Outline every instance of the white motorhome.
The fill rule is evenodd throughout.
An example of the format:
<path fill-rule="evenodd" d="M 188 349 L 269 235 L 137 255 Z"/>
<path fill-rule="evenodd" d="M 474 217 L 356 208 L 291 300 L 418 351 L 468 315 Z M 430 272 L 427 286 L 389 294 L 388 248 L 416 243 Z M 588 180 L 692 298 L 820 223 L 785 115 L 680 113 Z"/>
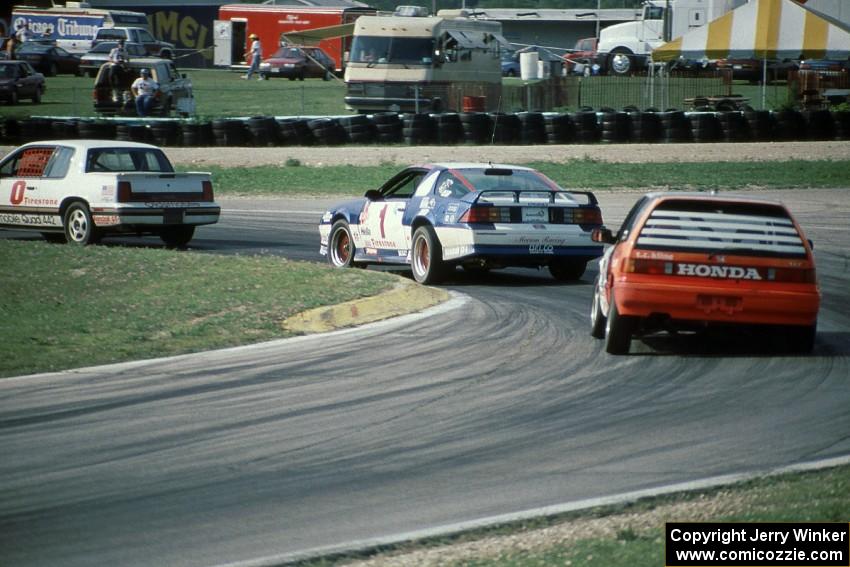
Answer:
<path fill-rule="evenodd" d="M 669 40 L 683 35 L 693 28 L 700 27 L 734 9 L 747 3 L 747 0 L 649 0 L 643 3 L 641 17 L 633 22 L 626 22 L 610 26 L 601 30 L 597 49 L 599 54 L 597 61 L 603 71 L 613 75 L 628 75 L 645 67 L 648 55 L 657 47 Z"/>
<path fill-rule="evenodd" d="M 475 110 L 496 110 L 501 98 L 501 54 L 510 44 L 501 36 L 501 23 L 463 18 L 396 16 L 362 16 L 355 21 L 354 35 L 345 73 L 346 90 L 345 101 L 348 108 L 361 112 L 387 111 L 438 112 L 445 110 L 461 110 L 463 97 L 477 97 L 483 106 Z"/>

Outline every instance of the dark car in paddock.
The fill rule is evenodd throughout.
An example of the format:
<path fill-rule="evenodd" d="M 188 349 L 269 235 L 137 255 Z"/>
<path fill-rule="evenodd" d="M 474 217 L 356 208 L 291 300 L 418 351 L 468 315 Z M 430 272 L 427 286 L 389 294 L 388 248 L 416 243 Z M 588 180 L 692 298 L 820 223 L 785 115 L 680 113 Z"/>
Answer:
<path fill-rule="evenodd" d="M 102 65 L 108 61 L 109 53 L 118 46 L 118 41 L 105 41 L 97 44 L 89 51 L 82 56 L 80 62 L 80 68 L 81 72 L 86 74 L 90 77 L 95 77 Z M 125 43 L 125 48 L 129 59 L 143 57 L 147 57 L 147 51 L 144 45 L 139 43 Z"/>
<path fill-rule="evenodd" d="M 16 60 L 5 60 L 0 62 L 0 99 L 12 105 L 16 104 L 22 99 L 31 99 L 33 103 L 39 104 L 46 88 L 44 76 L 36 71 L 28 62 Z"/>
<path fill-rule="evenodd" d="M 733 328 L 756 326 L 781 333 L 789 352 L 811 352 L 815 342 L 820 296 L 811 244 L 786 207 L 778 202 L 763 199 L 684 193 L 658 193 L 644 196 L 634 205 L 616 234 L 604 227 L 594 232 L 593 241 L 610 245 L 600 261 L 591 308 L 591 336 L 605 340 L 606 352 L 613 354 L 628 354 L 632 337 L 652 334 L 661 331 L 697 331 L 710 326 Z"/>
<path fill-rule="evenodd" d="M 466 163 L 443 163 L 408 167 L 391 178 L 377 189 L 367 191 L 363 198 L 335 205 L 324 214 L 319 225 L 320 252 L 336 268 L 383 264 L 409 265 L 417 282 L 428 284 L 441 282 L 456 266 L 478 273 L 505 267 L 547 267 L 553 277 L 561 281 L 576 280 L 584 274 L 587 262 L 602 255 L 602 245 L 591 241 L 592 230 L 601 226 L 602 216 L 595 196 L 590 192 L 567 191 L 536 170 L 521 166 Z"/>
<path fill-rule="evenodd" d="M 81 75 L 80 66 L 80 56 L 69 52 L 58 46 L 44 43 L 28 41 L 19 46 L 16 51 L 16 58 L 30 63 L 33 68 L 47 76 L 54 76 L 58 74 L 64 74 Z"/>
<path fill-rule="evenodd" d="M 743 80 L 753 84 L 761 83 L 765 78 L 765 71 L 767 85 L 777 81 L 786 81 L 790 73 L 798 69 L 799 63 L 793 60 L 769 60 L 765 61 L 761 59 L 720 59 L 714 62 L 714 66 L 717 70 L 730 72 L 733 80 Z"/>
<path fill-rule="evenodd" d="M 303 80 L 307 78 L 320 78 L 324 80 L 330 80 L 335 68 L 335 61 L 321 49 L 316 47 L 283 46 L 270 56 L 262 61 L 259 72 L 264 78 L 277 77 L 283 77 L 293 80 Z"/>

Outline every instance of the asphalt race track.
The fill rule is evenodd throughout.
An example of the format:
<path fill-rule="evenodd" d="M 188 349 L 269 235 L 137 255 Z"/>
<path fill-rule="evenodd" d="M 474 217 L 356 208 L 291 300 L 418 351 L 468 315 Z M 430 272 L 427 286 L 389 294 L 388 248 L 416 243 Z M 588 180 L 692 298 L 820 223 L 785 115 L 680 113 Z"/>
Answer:
<path fill-rule="evenodd" d="M 552 505 L 733 473 L 765 471 L 790 464 L 850 454 L 850 234 L 850 193 L 844 190 L 758 192 L 786 201 L 814 243 L 824 298 L 815 353 L 791 358 L 754 335 L 661 337 L 633 343 L 633 355 L 613 358 L 589 334 L 588 312 L 595 267 L 576 285 L 558 285 L 544 271 L 514 270 L 477 278 L 459 271 L 447 287 L 460 293 L 453 303 L 429 317 L 408 317 L 363 329 L 204 354 L 0 381 L 0 563 L 11 565 L 211 565 L 281 559 L 319 549 Z M 273 254 L 318 261 L 317 221 L 324 202 L 227 200 L 221 224 L 200 229 L 192 248 L 203 251 Z M 607 224 L 615 228 L 639 194 L 599 193 Z"/>

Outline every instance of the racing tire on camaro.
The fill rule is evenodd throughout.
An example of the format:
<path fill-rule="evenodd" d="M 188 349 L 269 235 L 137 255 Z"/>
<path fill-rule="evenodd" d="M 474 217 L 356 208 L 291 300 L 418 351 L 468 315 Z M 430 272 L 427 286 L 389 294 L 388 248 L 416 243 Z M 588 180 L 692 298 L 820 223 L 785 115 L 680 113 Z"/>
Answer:
<path fill-rule="evenodd" d="M 99 240 L 100 236 L 94 225 L 89 209 L 84 203 L 77 201 L 68 206 L 63 218 L 64 222 L 64 231 L 67 243 L 82 246 L 95 243 Z"/>
<path fill-rule="evenodd" d="M 809 326 L 791 326 L 787 331 L 787 337 L 789 345 L 791 351 L 800 354 L 810 353 L 813 349 L 815 344 L 817 324 Z"/>
<path fill-rule="evenodd" d="M 411 264 L 414 279 L 420 284 L 436 284 L 444 278 L 446 269 L 442 257 L 442 247 L 433 229 L 429 224 L 417 228 L 412 237 Z"/>
<path fill-rule="evenodd" d="M 338 220 L 332 226 L 329 238 L 327 257 L 331 266 L 338 268 L 344 268 L 357 267 L 354 261 L 355 253 L 355 248 L 349 225 L 345 220 Z"/>
<path fill-rule="evenodd" d="M 606 341 L 605 349 L 607 353 L 617 355 L 627 354 L 629 350 L 632 333 L 635 327 L 636 318 L 628 316 L 619 315 L 613 293 L 612 292 L 609 301 L 610 307 L 605 329 Z"/>
<path fill-rule="evenodd" d="M 597 339 L 604 339 L 606 335 L 606 329 L 607 319 L 602 312 L 598 290 L 598 281 L 594 285 L 594 291 L 591 308 L 591 336 Z"/>
<path fill-rule="evenodd" d="M 584 273 L 586 269 L 586 262 L 581 260 L 563 260 L 554 262 L 549 265 L 549 270 L 552 277 L 559 281 L 574 281 L 579 279 Z"/>

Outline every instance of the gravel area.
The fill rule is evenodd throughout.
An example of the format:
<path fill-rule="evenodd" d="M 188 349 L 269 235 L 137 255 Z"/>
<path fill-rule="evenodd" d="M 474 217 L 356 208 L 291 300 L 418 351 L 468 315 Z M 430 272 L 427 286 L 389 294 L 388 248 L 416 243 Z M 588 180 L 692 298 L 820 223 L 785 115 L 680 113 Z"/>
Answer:
<path fill-rule="evenodd" d="M 546 145 L 530 146 L 390 146 L 292 147 L 252 148 L 246 147 L 184 148 L 180 147 L 166 148 L 166 152 L 174 163 L 234 167 L 264 165 L 284 165 L 288 159 L 296 159 L 304 165 L 378 165 L 388 163 L 403 165 L 431 162 L 459 161 L 512 163 L 516 164 L 538 161 L 562 162 L 577 159 L 587 159 L 608 162 L 640 163 L 644 162 L 745 161 L 786 161 L 792 159 L 817 160 L 850 160 L 850 141 L 830 142 L 721 143 L 707 144 Z"/>
<path fill-rule="evenodd" d="M 661 505 L 645 511 L 620 513 L 596 518 L 584 518 L 566 521 L 537 529 L 518 529 L 515 533 L 482 537 L 463 542 L 383 553 L 364 560 L 341 562 L 348 567 L 439 567 L 463 564 L 467 562 L 539 554 L 556 547 L 561 548 L 568 547 L 581 540 L 594 539 L 616 540 L 622 537 L 648 537 L 663 531 L 665 522 L 703 522 L 715 520 L 720 517 L 738 514 L 756 507 L 754 493 L 747 495 L 737 492 L 721 491 L 711 496 L 702 496 L 687 501 Z M 655 540 L 660 550 L 664 547 L 664 541 L 662 536 Z"/>

